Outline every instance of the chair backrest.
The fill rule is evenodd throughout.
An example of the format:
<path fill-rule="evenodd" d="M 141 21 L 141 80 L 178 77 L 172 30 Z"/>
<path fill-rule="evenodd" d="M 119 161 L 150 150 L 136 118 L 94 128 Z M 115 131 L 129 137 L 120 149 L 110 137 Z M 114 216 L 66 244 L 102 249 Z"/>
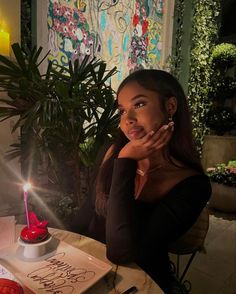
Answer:
<path fill-rule="evenodd" d="M 205 238 L 208 231 L 209 225 L 209 212 L 207 208 L 205 207 L 202 211 L 200 215 L 197 220 L 191 228 L 182 236 L 169 246 L 169 252 L 172 253 L 180 255 L 189 254 L 190 254 L 196 251 L 201 251 L 203 248 Z"/>

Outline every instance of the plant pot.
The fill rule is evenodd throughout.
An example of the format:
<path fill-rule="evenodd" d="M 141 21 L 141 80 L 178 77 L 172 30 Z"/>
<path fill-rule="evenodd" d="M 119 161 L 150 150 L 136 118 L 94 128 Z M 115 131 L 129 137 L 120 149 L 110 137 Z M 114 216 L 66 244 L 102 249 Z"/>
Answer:
<path fill-rule="evenodd" d="M 209 202 L 209 207 L 225 212 L 236 212 L 236 187 L 232 187 L 213 182 L 211 183 L 212 187 L 212 195 Z"/>
<path fill-rule="evenodd" d="M 202 152 L 202 163 L 203 167 L 205 170 L 210 167 L 214 167 L 215 165 L 219 163 L 223 163 L 227 164 L 229 160 L 232 160 L 236 155 L 236 136 L 222 136 L 210 135 L 206 135 L 204 138 L 204 142 Z"/>

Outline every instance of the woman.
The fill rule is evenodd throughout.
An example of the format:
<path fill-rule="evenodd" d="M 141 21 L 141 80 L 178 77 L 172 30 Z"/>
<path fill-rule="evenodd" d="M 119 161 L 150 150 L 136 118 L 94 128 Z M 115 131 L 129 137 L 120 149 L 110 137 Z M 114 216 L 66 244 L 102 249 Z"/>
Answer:
<path fill-rule="evenodd" d="M 204 174 L 196 151 L 193 142 L 190 116 L 185 95 L 178 81 L 171 75 L 163 70 L 139 70 L 129 75 L 121 84 L 117 93 L 117 99 L 120 116 L 120 132 L 117 139 L 105 155 L 98 179 L 97 185 L 96 208 L 98 214 L 104 217 L 106 225 L 105 238 L 108 259 L 115 263 L 135 262 L 147 272 L 159 285 L 167 293 L 173 293 L 172 289 L 175 282 L 171 273 L 168 255 L 168 246 L 190 228 L 194 223 L 209 199 L 211 192 L 209 180 Z"/>

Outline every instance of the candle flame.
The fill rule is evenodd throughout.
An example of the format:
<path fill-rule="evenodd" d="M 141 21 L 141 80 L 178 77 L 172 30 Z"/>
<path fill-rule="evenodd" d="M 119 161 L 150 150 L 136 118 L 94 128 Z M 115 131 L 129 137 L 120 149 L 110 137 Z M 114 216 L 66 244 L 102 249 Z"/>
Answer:
<path fill-rule="evenodd" d="M 30 188 L 31 190 L 31 184 L 29 183 L 25 183 L 27 184 L 24 184 L 23 188 L 24 192 L 27 192 Z"/>

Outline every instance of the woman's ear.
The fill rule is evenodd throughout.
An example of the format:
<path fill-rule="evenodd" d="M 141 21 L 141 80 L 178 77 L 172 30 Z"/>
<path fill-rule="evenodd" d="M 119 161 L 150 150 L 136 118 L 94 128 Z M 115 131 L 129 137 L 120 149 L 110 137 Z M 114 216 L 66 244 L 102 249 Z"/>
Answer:
<path fill-rule="evenodd" d="M 172 117 L 175 113 L 177 109 L 177 101 L 176 97 L 173 96 L 169 98 L 168 99 L 166 103 L 166 108 L 168 115 Z"/>

